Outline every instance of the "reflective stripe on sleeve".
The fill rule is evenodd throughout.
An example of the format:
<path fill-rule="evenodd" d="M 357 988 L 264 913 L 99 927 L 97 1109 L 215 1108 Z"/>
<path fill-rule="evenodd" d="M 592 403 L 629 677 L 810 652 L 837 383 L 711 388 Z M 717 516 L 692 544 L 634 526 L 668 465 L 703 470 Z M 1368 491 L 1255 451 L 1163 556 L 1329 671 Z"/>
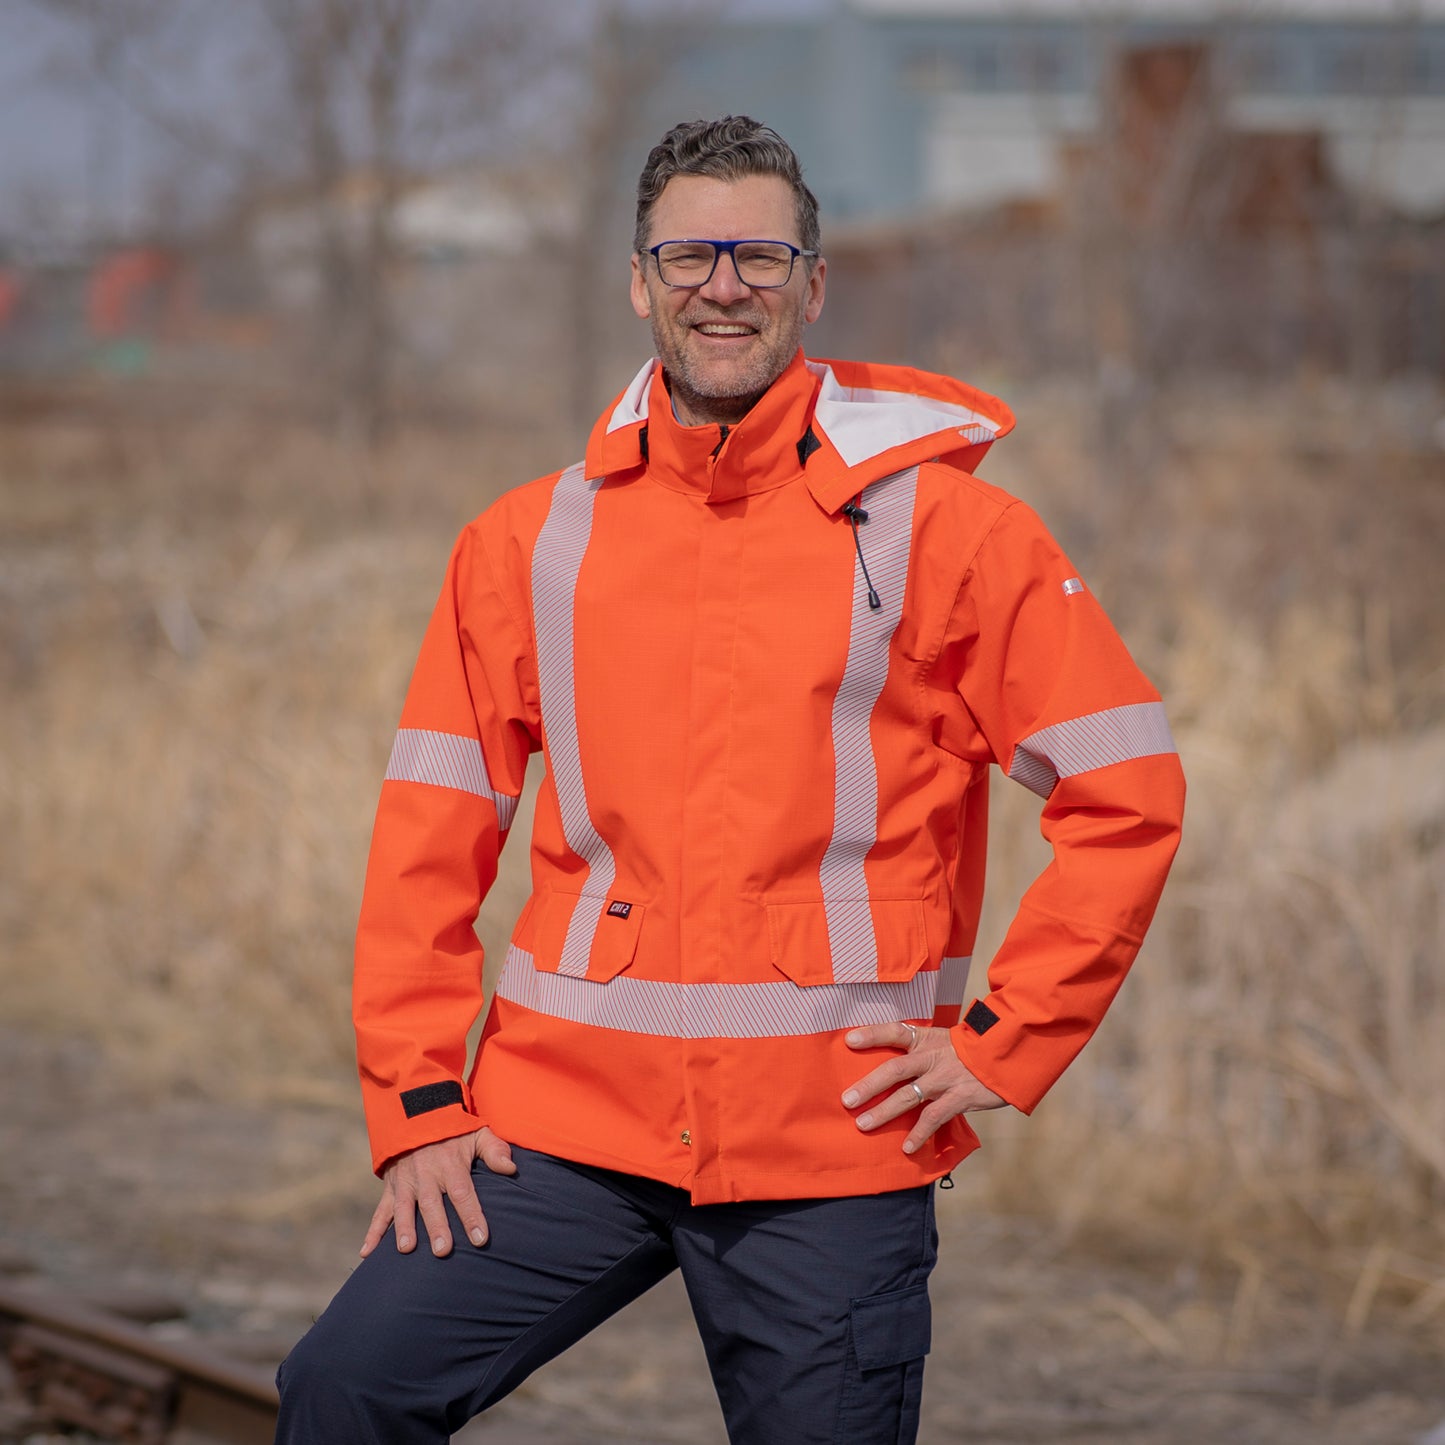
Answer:
<path fill-rule="evenodd" d="M 572 915 L 559 962 L 560 973 L 580 978 L 586 972 L 595 933 L 617 870 L 611 849 L 596 831 L 588 808 L 578 743 L 574 665 L 575 603 L 577 580 L 590 537 L 594 504 L 602 479 L 587 479 L 581 463 L 565 470 L 555 485 L 548 514 L 534 547 L 532 578 L 539 686 L 548 757 L 548 772 L 556 788 L 563 831 L 568 847 L 588 863 L 588 893 L 601 899 L 595 906 L 580 901 Z"/>
<path fill-rule="evenodd" d="M 529 1010 L 573 1023 L 631 1033 L 692 1040 L 709 1038 L 758 1039 L 820 1034 L 863 1025 L 907 1020 L 928 1021 L 953 979 L 941 970 L 924 971 L 901 983 L 835 984 L 803 987 L 786 980 L 742 984 L 682 983 L 637 979 L 623 973 L 604 983 L 535 970 L 531 953 L 510 945 L 496 990 L 498 997 Z M 968 959 L 944 961 L 962 965 L 966 974 Z"/>
<path fill-rule="evenodd" d="M 473 737 L 429 730 L 404 728 L 398 730 L 385 774 L 385 780 L 414 782 L 455 789 L 488 799 L 496 808 L 500 832 L 509 830 L 519 798 L 497 791 L 491 782 L 480 742 Z"/>
<path fill-rule="evenodd" d="M 1153 702 L 1108 709 L 1040 729 L 1017 744 L 1006 774 L 1046 799 L 1060 779 L 1125 761 L 1177 751 L 1162 703 Z"/>
<path fill-rule="evenodd" d="M 819 868 L 828 931 L 834 979 L 841 983 L 877 982 L 878 957 L 863 861 L 878 838 L 878 772 L 869 723 L 888 674 L 891 641 L 901 619 L 910 559 L 918 467 L 875 481 L 860 497 L 869 520 L 859 528 L 857 537 L 882 607 L 871 609 L 862 568 L 855 566 L 852 624 L 845 667 L 833 705 L 832 732 L 835 766 L 835 802 L 833 832 Z"/>

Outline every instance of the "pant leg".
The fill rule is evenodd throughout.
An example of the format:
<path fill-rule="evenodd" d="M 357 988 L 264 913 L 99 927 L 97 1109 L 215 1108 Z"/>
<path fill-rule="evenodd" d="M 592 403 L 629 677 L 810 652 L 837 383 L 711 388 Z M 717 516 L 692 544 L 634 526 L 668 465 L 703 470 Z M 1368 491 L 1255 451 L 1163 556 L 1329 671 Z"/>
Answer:
<path fill-rule="evenodd" d="M 676 1267 L 665 1224 L 687 1196 L 661 1185 L 580 1167 L 531 1151 L 515 1147 L 516 1176 L 492 1174 L 479 1160 L 471 1175 L 489 1226 L 489 1243 L 479 1250 L 468 1244 L 448 1201 L 455 1246 L 451 1254 L 438 1260 L 424 1244 L 405 1256 L 396 1252 L 393 1232 L 361 1263 L 278 1371 L 281 1404 L 276 1441 L 287 1445 L 435 1445 Z"/>
<path fill-rule="evenodd" d="M 937 1257 L 932 1185 L 887 1194 L 822 1200 L 714 1205 L 687 1210 L 674 1230 L 673 1239 L 733 1445 L 911 1445 L 917 1434 L 925 1355 L 928 1351 L 931 1321 L 927 1282 Z"/>

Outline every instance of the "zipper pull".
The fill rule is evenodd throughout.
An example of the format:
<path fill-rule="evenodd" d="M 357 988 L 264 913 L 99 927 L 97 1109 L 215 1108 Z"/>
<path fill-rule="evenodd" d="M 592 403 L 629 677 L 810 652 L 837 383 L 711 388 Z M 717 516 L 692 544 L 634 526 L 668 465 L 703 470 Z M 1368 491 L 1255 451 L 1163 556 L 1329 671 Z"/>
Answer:
<path fill-rule="evenodd" d="M 866 582 L 868 603 L 871 610 L 881 610 L 881 600 L 871 581 L 863 554 L 858 530 L 860 522 L 866 524 L 869 518 L 869 513 L 860 507 L 858 497 L 844 504 L 841 509 L 844 515 L 848 518 L 852 531 L 859 564 Z"/>

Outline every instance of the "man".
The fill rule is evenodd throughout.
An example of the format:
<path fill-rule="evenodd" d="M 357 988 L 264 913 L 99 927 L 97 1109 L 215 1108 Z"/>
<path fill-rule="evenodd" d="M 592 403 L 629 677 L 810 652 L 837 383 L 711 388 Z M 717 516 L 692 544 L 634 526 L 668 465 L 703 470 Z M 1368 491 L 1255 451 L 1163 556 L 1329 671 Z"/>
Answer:
<path fill-rule="evenodd" d="M 816 205 L 790 148 L 766 126 L 734 117 L 676 126 L 650 154 L 640 184 L 630 296 L 657 353 L 594 429 L 584 462 L 509 493 L 462 533 L 424 643 L 382 792 L 358 937 L 355 1012 L 367 1116 L 383 1192 L 354 1275 L 282 1369 L 282 1441 L 438 1441 L 674 1268 L 682 1268 L 733 1442 L 896 1442 L 915 1438 L 934 1260 L 933 1185 L 978 1144 L 963 1116 L 1009 1103 L 1028 1112 L 1092 1033 L 1139 947 L 1177 843 L 1183 784 L 1161 705 L 1073 568 L 1028 509 L 970 474 L 1013 418 L 1001 403 L 946 378 L 886 367 L 805 361 L 800 336 L 825 302 Z M 1034 883 L 989 971 L 989 989 L 960 1015 L 982 890 L 987 773 L 994 763 L 1039 794 L 1056 862 Z M 464 1037 L 481 1003 L 476 919 L 533 752 L 547 757 L 532 839 L 533 894 L 517 925 L 469 1078 Z"/>

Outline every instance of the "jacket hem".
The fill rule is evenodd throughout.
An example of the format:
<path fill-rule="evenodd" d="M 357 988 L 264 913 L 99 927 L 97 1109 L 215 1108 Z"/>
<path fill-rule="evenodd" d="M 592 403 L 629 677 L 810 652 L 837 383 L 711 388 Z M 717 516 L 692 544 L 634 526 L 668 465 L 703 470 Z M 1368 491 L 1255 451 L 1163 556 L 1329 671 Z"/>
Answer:
<path fill-rule="evenodd" d="M 898 1163 L 859 1162 L 832 1168 L 814 1167 L 784 1170 L 707 1168 L 699 1179 L 685 1160 L 671 1170 L 660 1160 L 640 1160 L 598 1149 L 595 1145 L 553 1134 L 543 1128 L 499 1129 L 500 1136 L 510 1144 L 548 1154 L 571 1163 L 615 1171 L 660 1182 L 687 1191 L 694 1205 L 751 1201 L 807 1199 L 873 1195 L 926 1185 L 948 1174 L 981 1145 L 975 1133 L 965 1123 L 966 1137 L 923 1158 L 899 1155 Z"/>

